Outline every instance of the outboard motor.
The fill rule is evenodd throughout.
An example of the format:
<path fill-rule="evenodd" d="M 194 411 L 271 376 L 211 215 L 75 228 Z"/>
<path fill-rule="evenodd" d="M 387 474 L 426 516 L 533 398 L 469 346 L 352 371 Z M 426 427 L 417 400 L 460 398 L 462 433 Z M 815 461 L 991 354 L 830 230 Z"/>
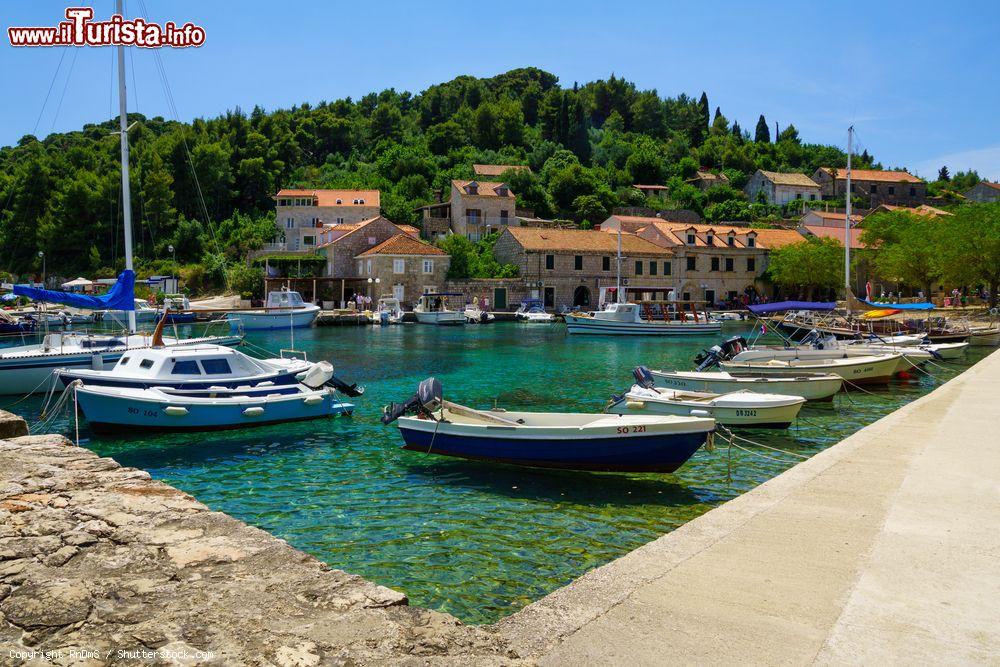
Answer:
<path fill-rule="evenodd" d="M 434 419 L 433 413 L 442 406 L 442 385 L 437 378 L 432 377 L 424 380 L 418 386 L 417 393 L 407 401 L 401 404 L 393 403 L 383 408 L 382 423 L 388 425 L 409 412 Z"/>
<path fill-rule="evenodd" d="M 743 336 L 734 336 L 704 351 L 695 357 L 696 371 L 700 372 L 716 366 L 721 361 L 729 360 L 749 347 L 746 340 Z"/>
<path fill-rule="evenodd" d="M 358 397 L 364 394 L 365 389 L 359 386 L 355 383 L 350 385 L 333 375 L 333 367 L 328 361 L 320 361 L 312 366 L 304 375 L 296 375 L 297 379 L 303 384 L 312 389 L 318 389 L 323 386 L 331 386 L 347 396 L 352 397 Z"/>
<path fill-rule="evenodd" d="M 650 370 L 646 367 L 641 365 L 634 368 L 633 373 L 637 385 L 648 390 L 654 388 L 654 380 Z"/>

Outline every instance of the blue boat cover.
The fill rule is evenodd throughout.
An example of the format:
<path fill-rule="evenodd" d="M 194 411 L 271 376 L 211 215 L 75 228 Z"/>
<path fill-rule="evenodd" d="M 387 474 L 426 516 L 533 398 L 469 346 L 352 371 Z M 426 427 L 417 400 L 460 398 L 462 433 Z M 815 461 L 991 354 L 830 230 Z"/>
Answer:
<path fill-rule="evenodd" d="M 118 277 L 117 281 L 106 294 L 99 296 L 91 296 L 68 292 L 36 288 L 25 285 L 13 285 L 13 294 L 37 301 L 42 301 L 52 303 L 59 303 L 84 309 L 99 310 L 116 310 L 131 311 L 135 309 L 134 296 L 135 273 L 130 270 L 125 270 Z"/>
<path fill-rule="evenodd" d="M 911 303 L 881 303 L 873 302 L 862 299 L 860 301 L 867 305 L 882 309 L 913 310 L 932 310 L 936 307 L 934 304 L 929 302 Z"/>
<path fill-rule="evenodd" d="M 784 301 L 764 304 L 749 305 L 748 309 L 755 314 L 767 314 L 792 310 L 833 311 L 836 306 L 836 302 L 818 302 L 796 301 Z"/>

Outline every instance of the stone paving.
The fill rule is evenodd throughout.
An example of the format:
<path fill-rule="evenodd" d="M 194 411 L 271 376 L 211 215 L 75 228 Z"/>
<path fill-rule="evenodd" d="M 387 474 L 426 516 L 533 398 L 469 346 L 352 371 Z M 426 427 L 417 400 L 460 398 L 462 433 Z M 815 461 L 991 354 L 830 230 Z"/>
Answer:
<path fill-rule="evenodd" d="M 0 440 L 0 664 L 245 664 L 249 665 L 510 664 L 519 662 L 496 633 L 464 625 L 447 614 L 410 607 L 404 594 L 329 567 L 269 534 L 202 505 L 189 496 L 134 469 L 74 446 L 61 436 L 26 436 Z"/>

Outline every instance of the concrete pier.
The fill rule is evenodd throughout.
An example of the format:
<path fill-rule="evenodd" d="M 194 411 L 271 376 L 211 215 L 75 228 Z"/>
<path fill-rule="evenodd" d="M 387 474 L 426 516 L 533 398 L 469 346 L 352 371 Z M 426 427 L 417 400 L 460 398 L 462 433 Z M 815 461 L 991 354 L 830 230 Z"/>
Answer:
<path fill-rule="evenodd" d="M 764 664 L 996 663 L 1000 654 L 1000 352 L 995 353 L 952 381 L 766 483 L 621 558 L 591 572 L 496 625 L 518 653 L 543 665 L 649 665 L 669 663 Z"/>

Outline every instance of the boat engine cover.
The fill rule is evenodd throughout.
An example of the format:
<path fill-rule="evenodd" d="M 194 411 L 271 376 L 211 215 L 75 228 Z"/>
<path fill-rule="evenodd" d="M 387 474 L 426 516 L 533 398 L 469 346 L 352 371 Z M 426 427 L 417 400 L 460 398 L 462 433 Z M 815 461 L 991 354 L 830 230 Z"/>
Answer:
<path fill-rule="evenodd" d="M 650 370 L 646 367 L 641 365 L 634 368 L 633 373 L 636 380 L 636 384 L 645 389 L 652 389 L 654 386 L 654 380 Z"/>
<path fill-rule="evenodd" d="M 420 405 L 432 412 L 440 406 L 442 399 L 442 386 L 440 380 L 434 377 L 430 377 L 421 382 L 418 387 L 417 396 Z"/>
<path fill-rule="evenodd" d="M 317 389 L 321 387 L 333 378 L 333 366 L 327 361 L 320 361 L 313 365 L 311 369 L 307 372 L 301 381 L 303 384 L 313 389 Z"/>

